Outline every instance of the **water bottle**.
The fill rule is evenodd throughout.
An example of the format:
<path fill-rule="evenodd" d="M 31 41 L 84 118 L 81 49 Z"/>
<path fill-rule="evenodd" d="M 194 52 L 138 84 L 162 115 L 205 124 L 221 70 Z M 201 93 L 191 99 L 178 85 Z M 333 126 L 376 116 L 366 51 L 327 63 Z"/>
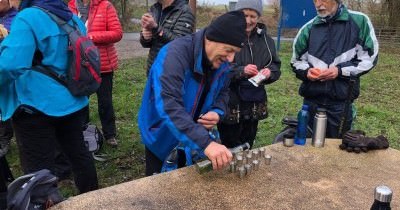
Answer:
<path fill-rule="evenodd" d="M 375 188 L 374 199 L 375 199 L 373 205 L 371 206 L 371 210 L 391 210 L 390 204 L 392 197 L 392 190 L 388 187 L 384 185 L 382 185 Z"/>
<path fill-rule="evenodd" d="M 295 141 L 294 143 L 298 145 L 305 145 L 306 141 L 307 133 L 307 128 L 309 116 L 308 109 L 308 105 L 303 105 L 301 110 L 299 112 L 297 118 L 298 119 L 297 130 L 295 136 Z"/>

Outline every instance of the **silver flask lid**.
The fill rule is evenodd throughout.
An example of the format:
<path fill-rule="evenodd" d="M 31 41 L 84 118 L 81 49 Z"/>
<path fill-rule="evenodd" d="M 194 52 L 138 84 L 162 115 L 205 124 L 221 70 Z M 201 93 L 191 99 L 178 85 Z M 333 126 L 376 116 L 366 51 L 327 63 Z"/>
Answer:
<path fill-rule="evenodd" d="M 392 196 L 392 190 L 388 187 L 384 185 L 380 185 L 375 188 L 375 191 L 374 196 L 375 200 L 377 200 L 381 202 L 387 203 L 391 202 Z"/>

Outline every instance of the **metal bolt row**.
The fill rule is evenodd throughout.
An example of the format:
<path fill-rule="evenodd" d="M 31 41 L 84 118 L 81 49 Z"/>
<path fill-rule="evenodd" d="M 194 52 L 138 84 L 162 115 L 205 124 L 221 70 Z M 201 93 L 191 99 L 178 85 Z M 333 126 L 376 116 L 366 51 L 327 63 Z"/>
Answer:
<path fill-rule="evenodd" d="M 236 154 L 233 161 L 231 161 L 229 169 L 231 173 L 238 173 L 238 176 L 241 178 L 251 174 L 253 170 L 256 171 L 259 169 L 261 163 L 263 163 L 266 165 L 270 165 L 272 156 L 265 154 L 265 149 L 263 148 L 259 148 L 261 149 L 250 150 L 246 150 L 244 151 L 240 154 Z"/>

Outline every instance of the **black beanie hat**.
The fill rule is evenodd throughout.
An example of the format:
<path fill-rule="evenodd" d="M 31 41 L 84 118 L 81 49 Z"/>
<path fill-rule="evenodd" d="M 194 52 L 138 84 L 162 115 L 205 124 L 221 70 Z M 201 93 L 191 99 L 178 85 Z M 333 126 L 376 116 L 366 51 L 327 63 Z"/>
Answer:
<path fill-rule="evenodd" d="M 244 42 L 246 38 L 246 20 L 243 11 L 232 11 L 224 14 L 220 16 L 211 23 L 206 29 L 205 35 L 207 39 L 213 41 L 227 44 L 242 48 Z"/>

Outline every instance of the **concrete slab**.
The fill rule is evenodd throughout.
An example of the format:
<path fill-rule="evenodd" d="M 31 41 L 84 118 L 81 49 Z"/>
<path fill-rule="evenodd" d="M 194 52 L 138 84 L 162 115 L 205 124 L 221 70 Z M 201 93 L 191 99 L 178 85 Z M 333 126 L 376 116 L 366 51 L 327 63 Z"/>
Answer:
<path fill-rule="evenodd" d="M 373 202 L 373 192 L 375 187 L 382 184 L 388 185 L 393 191 L 392 209 L 400 209 L 400 151 L 390 148 L 386 150 L 374 151 L 358 154 L 348 153 L 339 149 L 340 140 L 327 140 L 325 148 L 315 148 L 310 145 L 302 146 L 285 147 L 281 144 L 270 145 L 266 147 L 266 153 L 272 155 L 271 166 L 261 165 L 260 169 L 242 180 L 235 174 L 231 174 L 226 171 L 213 172 L 203 175 L 198 174 L 194 167 L 188 167 L 171 172 L 148 177 L 117 185 L 73 197 L 52 208 L 55 209 L 178 209 L 369 209 Z"/>

